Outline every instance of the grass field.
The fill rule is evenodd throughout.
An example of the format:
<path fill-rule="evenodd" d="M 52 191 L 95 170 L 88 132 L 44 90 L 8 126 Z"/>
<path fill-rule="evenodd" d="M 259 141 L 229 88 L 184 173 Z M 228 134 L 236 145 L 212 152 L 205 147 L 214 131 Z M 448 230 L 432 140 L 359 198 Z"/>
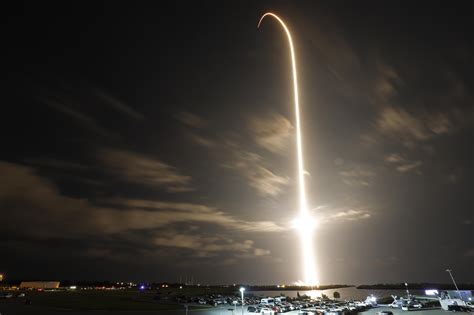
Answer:
<path fill-rule="evenodd" d="M 157 295 L 155 291 L 146 291 L 142 292 L 135 290 L 78 290 L 76 291 L 52 291 L 47 292 L 27 291 L 25 299 L 29 299 L 32 305 L 45 306 L 55 308 L 77 310 L 120 310 L 124 311 L 129 310 L 169 310 L 184 309 L 183 305 L 177 303 L 170 299 L 157 300 L 153 298 Z M 190 306 L 190 309 L 203 309 L 208 308 L 208 306 Z M 169 294 L 170 296 L 175 294 Z"/>

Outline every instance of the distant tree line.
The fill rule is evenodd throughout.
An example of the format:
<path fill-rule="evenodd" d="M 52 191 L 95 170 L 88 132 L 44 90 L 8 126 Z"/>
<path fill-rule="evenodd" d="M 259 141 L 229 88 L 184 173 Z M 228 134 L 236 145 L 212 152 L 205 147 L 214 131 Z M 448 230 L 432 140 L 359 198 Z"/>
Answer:
<path fill-rule="evenodd" d="M 456 290 L 454 284 L 450 284 L 428 283 L 408 283 L 408 288 L 418 290 L 432 289 L 445 290 Z M 388 289 L 406 289 L 405 283 L 386 283 L 384 284 L 361 285 L 357 286 L 357 289 L 381 289 L 379 290 Z M 474 284 L 462 283 L 464 284 L 458 284 L 459 290 L 474 290 Z"/>
<path fill-rule="evenodd" d="M 329 285 L 309 286 L 287 285 L 283 287 L 278 287 L 275 285 L 244 285 L 248 291 L 282 291 L 289 290 L 287 291 L 296 290 L 302 290 L 300 291 L 309 290 L 316 290 L 314 289 L 321 290 L 334 289 L 343 288 L 354 287 L 354 285 L 339 284 L 335 284 L 333 285 Z"/>

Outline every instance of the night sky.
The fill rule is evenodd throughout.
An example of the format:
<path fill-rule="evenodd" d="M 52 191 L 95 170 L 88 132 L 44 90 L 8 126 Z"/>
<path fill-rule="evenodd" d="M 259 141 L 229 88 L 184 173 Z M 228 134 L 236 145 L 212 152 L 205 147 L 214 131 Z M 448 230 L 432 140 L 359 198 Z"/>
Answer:
<path fill-rule="evenodd" d="M 321 283 L 451 282 L 444 269 L 451 267 L 458 282 L 474 282 L 474 179 L 473 1 L 287 1 L 191 1 L 174 4 L 135 2 L 71 2 L 59 4 L 32 2 L 5 8 L 2 42 L 2 91 L 0 170 L 0 271 L 10 278 L 26 279 L 131 280 L 170 281 L 194 277 L 194 283 L 292 283 L 302 278 L 299 236 L 289 223 L 298 213 L 294 117 L 287 41 L 279 25 L 270 19 L 257 29 L 258 18 L 267 10 L 279 14 L 293 31 L 299 75 L 307 191 L 311 211 L 319 220 L 315 243 Z"/>

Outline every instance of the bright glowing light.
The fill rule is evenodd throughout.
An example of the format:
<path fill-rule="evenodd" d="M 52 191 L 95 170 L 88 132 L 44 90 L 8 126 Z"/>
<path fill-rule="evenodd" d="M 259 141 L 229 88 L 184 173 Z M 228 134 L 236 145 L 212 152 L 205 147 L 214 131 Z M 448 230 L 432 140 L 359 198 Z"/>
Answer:
<path fill-rule="evenodd" d="M 315 220 L 311 218 L 308 209 L 305 190 L 304 174 L 305 174 L 304 168 L 300 116 L 299 100 L 297 74 L 295 53 L 291 34 L 285 23 L 276 14 L 269 12 L 267 12 L 259 19 L 258 28 L 265 17 L 270 16 L 276 19 L 281 25 L 286 33 L 289 44 L 291 59 L 293 81 L 294 99 L 296 122 L 297 157 L 298 165 L 299 202 L 299 216 L 296 220 L 298 225 L 298 230 L 300 234 L 302 245 L 302 254 L 304 277 L 304 284 L 313 286 L 319 283 L 316 272 L 313 243 L 313 232 L 315 225 Z"/>
<path fill-rule="evenodd" d="M 299 216 L 291 221 L 291 227 L 297 230 L 297 231 L 306 230 L 314 230 L 318 227 L 319 223 L 317 219 L 309 214 L 310 213 L 306 213 Z"/>

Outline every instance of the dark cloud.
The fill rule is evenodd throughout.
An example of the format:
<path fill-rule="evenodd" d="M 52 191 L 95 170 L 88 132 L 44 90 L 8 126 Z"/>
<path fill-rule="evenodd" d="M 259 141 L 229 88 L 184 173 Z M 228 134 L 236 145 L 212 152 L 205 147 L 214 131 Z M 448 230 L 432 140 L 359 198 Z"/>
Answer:
<path fill-rule="evenodd" d="M 249 129 L 256 144 L 267 150 L 274 153 L 287 154 L 290 148 L 292 148 L 291 141 L 294 135 L 293 130 L 294 128 L 288 119 L 281 115 L 276 113 L 273 113 L 262 118 L 258 117 L 251 118 L 249 122 Z"/>
<path fill-rule="evenodd" d="M 190 112 L 184 111 L 182 112 L 181 112 L 177 115 L 177 119 L 183 124 L 187 126 L 192 128 L 199 129 L 203 128 L 207 126 L 207 122 L 202 118 L 197 115 Z"/>
<path fill-rule="evenodd" d="M 111 107 L 113 109 L 129 117 L 140 121 L 145 119 L 144 115 L 138 112 L 115 97 L 102 91 L 98 89 L 96 89 L 96 93 L 99 98 L 104 101 L 104 103 Z"/>
<path fill-rule="evenodd" d="M 276 197 L 284 192 L 284 187 L 288 185 L 290 181 L 288 177 L 281 176 L 275 173 L 267 167 L 264 158 L 260 155 L 256 153 L 248 151 L 241 147 L 237 143 L 228 141 L 226 145 L 227 150 L 230 154 L 229 161 L 224 163 L 223 166 L 228 169 L 236 171 L 245 178 L 249 186 L 255 189 L 258 194 L 264 197 Z"/>
<path fill-rule="evenodd" d="M 240 231 L 251 233 L 281 232 L 285 229 L 271 221 L 254 222 L 237 219 L 215 208 L 200 204 L 168 202 L 145 200 L 135 200 L 113 199 L 100 202 L 108 206 L 99 206 L 89 201 L 62 195 L 54 183 L 38 175 L 32 168 L 6 162 L 0 162 L 0 170 L 3 175 L 0 182 L 0 204 L 4 225 L 3 232 L 9 234 L 9 238 L 13 240 L 28 237 L 32 243 L 48 240 L 75 242 L 75 240 L 85 240 L 79 255 L 91 258 L 105 258 L 117 261 L 129 261 L 126 255 L 117 251 L 112 242 L 125 242 L 156 250 L 154 257 L 160 253 L 160 248 L 187 249 L 187 255 L 199 257 L 254 258 L 269 255 L 271 251 L 256 246 L 254 241 L 247 238 L 240 240 L 223 235 L 217 231 L 213 234 L 208 227 L 205 237 L 200 233 L 199 224 L 206 224 L 230 231 Z M 188 229 L 175 230 L 174 225 L 179 224 L 188 224 Z M 152 235 L 132 234 L 149 230 Z M 34 227 L 24 224 L 24 222 L 33 223 Z M 161 253 L 161 255 L 174 255 Z"/>
<path fill-rule="evenodd" d="M 68 116 L 73 119 L 77 122 L 83 127 L 101 136 L 106 137 L 115 137 L 115 135 L 109 130 L 103 127 L 93 118 L 85 114 L 80 111 L 75 109 L 71 106 L 67 105 L 62 101 L 49 98 L 45 98 L 41 100 L 49 106 L 54 109 Z"/>
<path fill-rule="evenodd" d="M 270 22 L 257 32 L 255 26 L 259 14 L 269 9 L 281 14 L 293 32 L 297 55 L 308 204 L 320 223 L 316 232 L 317 258 L 322 282 L 339 282 L 446 281 L 443 270 L 450 265 L 464 282 L 472 281 L 472 188 L 473 171 L 472 138 L 474 127 L 472 37 L 472 8 L 466 2 L 448 6 L 439 3 L 359 2 L 309 2 L 285 3 L 168 4 L 168 9 L 116 4 L 98 15 L 88 7 L 78 8 L 71 15 L 67 4 L 50 8 L 40 5 L 19 6 L 15 18 L 8 18 L 5 54 L 6 92 L 0 123 L 2 142 L 0 169 L 0 211 L 2 215 L 1 246 L 7 273 L 35 277 L 62 276 L 103 279 L 116 277 L 149 279 L 159 273 L 175 282 L 181 274 L 194 274 L 204 282 L 293 282 L 300 278 L 300 251 L 297 232 L 290 225 L 298 210 L 294 142 L 294 113 L 286 43 L 279 27 Z"/>
<path fill-rule="evenodd" d="M 100 151 L 99 158 L 103 163 L 105 168 L 118 177 L 131 182 L 146 185 L 157 188 L 163 188 L 171 192 L 182 192 L 194 190 L 191 184 L 191 177 L 179 173 L 176 168 L 156 159 L 151 158 L 140 154 L 123 150 L 105 149 Z"/>

